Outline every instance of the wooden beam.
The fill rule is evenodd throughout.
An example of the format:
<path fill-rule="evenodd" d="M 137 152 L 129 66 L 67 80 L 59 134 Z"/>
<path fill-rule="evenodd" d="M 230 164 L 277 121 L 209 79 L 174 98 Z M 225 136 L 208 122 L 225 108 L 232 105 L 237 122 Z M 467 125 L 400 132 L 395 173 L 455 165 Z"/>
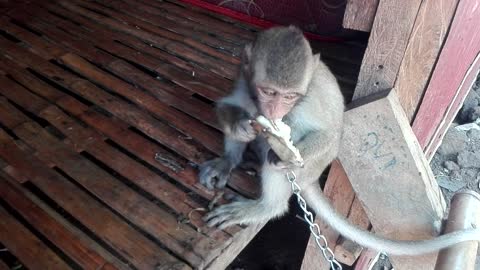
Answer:
<path fill-rule="evenodd" d="M 414 115 L 417 110 L 434 66 L 435 62 L 442 47 L 459 0 L 443 0 L 439 1 L 433 0 L 422 1 L 420 9 L 415 22 L 399 72 L 398 77 L 395 83 L 395 87 L 402 106 L 409 120 L 412 121 Z M 339 255 L 350 259 L 355 254 L 347 254 L 349 250 L 344 247 L 337 247 L 343 252 Z M 338 244 L 348 243 L 348 241 L 344 241 Z M 358 248 L 349 248 L 353 250 L 358 250 Z M 353 207 L 360 204 L 354 203 Z"/>
<path fill-rule="evenodd" d="M 431 238 L 439 233 L 442 220 L 446 205 L 438 185 L 420 146 L 417 141 L 394 90 L 392 90 L 384 97 L 349 110 L 345 116 L 345 124 L 342 147 L 339 155 L 339 159 L 343 166 L 357 196 L 363 205 L 376 233 L 393 239 L 406 240 Z M 433 269 L 437 254 L 415 257 L 392 257 L 392 262 L 397 269 Z"/>
<path fill-rule="evenodd" d="M 429 80 L 439 54 L 442 47 L 459 0 L 427 0 L 422 2 L 406 51 L 400 66 L 398 77 L 395 83 L 395 88 L 403 108 L 408 118 L 412 120 L 420 102 Z"/>
<path fill-rule="evenodd" d="M 449 28 L 458 0 L 443 0 L 439 1 L 431 0 L 427 0 L 422 2 L 406 49 L 405 56 L 401 62 L 398 77 L 395 82 L 398 96 L 410 122 L 412 120 L 420 102 L 439 52 L 441 49 Z M 347 248 L 339 247 L 343 254 L 336 255 L 350 257 L 354 254 L 347 254 Z M 395 32 L 389 31 L 384 38 L 397 39 Z M 348 11 L 348 4 L 362 2 L 359 0 L 351 0 L 347 5 L 347 9 L 346 14 Z M 360 205 L 356 197 L 352 207 Z M 368 66 L 362 64 L 362 70 L 368 69 Z M 348 179 L 339 179 L 336 181 L 348 181 Z M 342 240 L 339 244 L 348 243 Z M 381 16 L 380 11 L 376 16 Z M 364 58 L 364 63 L 369 62 Z M 328 179 L 327 184 L 332 180 Z M 350 219 L 354 224 L 355 220 Z M 376 89 L 377 92 L 382 89 Z M 359 222 L 362 219 L 358 218 Z"/>
<path fill-rule="evenodd" d="M 349 29 L 362 31 L 366 32 L 370 32 L 372 28 L 379 1 L 380 0 L 348 0 L 347 3 L 343 20 L 343 27 Z"/>
<path fill-rule="evenodd" d="M 412 30 L 416 16 L 418 12 L 421 0 L 407 0 L 403 1 L 391 0 L 381 0 L 379 4 L 363 61 L 354 95 L 354 99 L 368 96 L 379 91 L 393 88 L 407 44 L 409 36 Z"/>
<path fill-rule="evenodd" d="M 480 33 L 478 29 L 480 14 L 480 10 L 478 7 L 480 0 L 472 0 L 470 1 L 460 1 L 447 39 L 440 55 L 428 86 L 420 108 L 413 124 L 414 131 L 422 147 L 426 148 L 427 156 L 431 157 L 440 143 L 446 130 L 458 111 L 463 101 L 478 70 L 478 55 L 480 51 Z"/>
<path fill-rule="evenodd" d="M 372 267 L 375 263 L 378 255 L 379 255 L 377 251 L 375 251 L 368 249 L 366 249 L 362 251 L 362 253 L 357 262 L 354 269 L 357 270 L 373 269 L 372 268 Z"/>
<path fill-rule="evenodd" d="M 4 207 L 0 206 L 0 240 L 12 254 L 16 256 L 22 264 L 30 269 L 73 269 L 65 263 L 63 260 L 44 243 L 21 223 L 12 216 Z"/>
<path fill-rule="evenodd" d="M 325 195 L 331 199 L 332 204 L 339 213 L 346 216 L 348 213 L 355 196 L 351 185 L 340 162 L 334 161 L 331 165 L 328 177 L 331 181 L 327 181 L 323 191 Z M 331 267 L 323 257 L 321 252 L 316 245 L 314 238 L 311 236 L 308 243 L 305 255 L 303 260 L 301 270 L 327 270 Z M 324 222 L 318 218 L 315 221 L 320 227 L 321 232 L 323 233 L 329 243 L 329 247 L 333 249 L 336 244 L 339 234 Z"/>
<path fill-rule="evenodd" d="M 338 242 L 338 244 L 335 248 L 335 255 L 340 262 L 347 265 L 353 265 L 363 250 L 362 246 L 348 239 L 341 237 Z M 357 197 L 355 197 L 348 215 L 348 220 L 353 224 L 365 230 L 369 229 L 371 224 L 363 207 Z"/>
<path fill-rule="evenodd" d="M 441 143 L 447 131 L 457 114 L 461 108 L 469 92 L 477 77 L 478 73 L 480 69 L 480 53 L 471 65 L 464 78 L 461 84 L 457 90 L 457 93 L 453 101 L 452 100 L 440 124 L 437 128 L 434 135 L 429 143 L 424 150 L 427 158 L 430 160 L 433 156 L 437 150 Z"/>

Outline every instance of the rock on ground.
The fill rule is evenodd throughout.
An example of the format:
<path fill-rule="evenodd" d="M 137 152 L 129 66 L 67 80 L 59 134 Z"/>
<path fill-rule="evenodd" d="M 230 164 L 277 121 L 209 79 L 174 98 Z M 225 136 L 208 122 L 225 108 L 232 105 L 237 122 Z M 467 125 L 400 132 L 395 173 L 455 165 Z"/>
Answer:
<path fill-rule="evenodd" d="M 457 157 L 457 161 L 459 166 L 463 168 L 476 168 L 476 169 L 480 168 L 480 149 L 471 149 L 474 151 L 470 151 L 466 150 L 459 153 Z"/>
<path fill-rule="evenodd" d="M 465 149 L 467 145 L 468 138 L 466 134 L 466 132 L 451 127 L 447 132 L 444 138 L 442 143 L 437 152 L 441 155 L 446 157 L 448 158 L 457 155 L 457 154 Z"/>

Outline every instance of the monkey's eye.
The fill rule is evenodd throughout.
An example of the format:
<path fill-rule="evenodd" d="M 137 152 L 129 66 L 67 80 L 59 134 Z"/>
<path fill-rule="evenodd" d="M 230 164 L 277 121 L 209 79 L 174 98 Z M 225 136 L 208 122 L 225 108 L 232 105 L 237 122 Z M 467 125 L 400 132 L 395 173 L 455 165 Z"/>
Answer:
<path fill-rule="evenodd" d="M 298 98 L 299 96 L 299 94 L 295 93 L 290 94 L 284 95 L 285 100 L 286 99 L 293 100 Z"/>
<path fill-rule="evenodd" d="M 268 96 L 273 96 L 277 93 L 275 91 L 263 88 L 261 88 L 259 89 L 263 92 L 262 93 Z"/>

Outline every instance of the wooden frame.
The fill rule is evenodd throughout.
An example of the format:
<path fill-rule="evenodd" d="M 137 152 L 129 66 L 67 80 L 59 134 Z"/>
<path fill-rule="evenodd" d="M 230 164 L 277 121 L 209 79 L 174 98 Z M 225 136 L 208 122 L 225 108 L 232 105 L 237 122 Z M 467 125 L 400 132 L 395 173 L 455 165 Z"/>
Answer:
<path fill-rule="evenodd" d="M 400 13 L 390 13 L 395 3 L 385 0 L 381 0 L 373 24 L 372 33 L 362 65 L 358 85 L 354 97 L 372 94 L 374 89 L 395 88 L 406 113 L 413 123 L 413 129 L 425 151 L 428 158 L 433 155 L 449 125 L 460 108 L 463 100 L 475 79 L 480 65 L 478 61 L 479 45 L 478 34 L 473 25 L 479 15 L 474 7 L 479 2 L 464 0 L 424 1 L 415 9 L 403 2 L 397 2 Z M 343 175 L 339 166 L 334 164 L 326 186 L 342 187 L 347 186 L 348 179 L 340 177 L 333 177 L 333 175 Z M 331 191 L 327 194 L 336 194 L 336 197 L 330 197 L 334 206 L 349 204 L 351 188 L 343 188 L 344 194 L 340 197 L 341 189 Z M 376 41 L 376 39 L 399 40 L 406 34 L 409 38 L 406 47 L 398 46 L 393 49 L 386 47 L 384 43 Z M 312 251 L 307 250 L 302 269 L 313 269 L 308 267 L 314 259 L 323 269 L 327 269 L 320 256 L 315 259 L 311 257 Z M 416 16 L 414 20 L 394 19 L 397 14 L 405 15 L 404 5 Z M 382 55 L 402 55 L 401 61 L 380 60 Z M 401 32 L 387 30 L 397 28 L 388 21 L 401 21 Z M 367 25 L 371 18 L 366 18 L 364 22 L 358 22 L 354 29 Z M 353 11 L 347 8 L 344 24 L 354 16 L 348 13 Z M 349 0 L 347 6 L 355 6 L 362 1 Z M 331 237 L 328 241 L 336 243 L 337 238 Z M 377 76 L 386 76 L 388 82 Z M 364 256 L 371 256 L 372 252 L 366 252 Z M 456 65 L 447 59 L 455 59 Z M 358 207 L 359 203 L 352 203 L 353 207 Z M 324 233 L 331 235 L 330 228 Z M 368 1 L 371 6 L 377 1 Z M 355 269 L 364 270 L 361 265 Z M 373 10 L 369 5 L 366 10 Z M 351 253 L 343 256 L 351 257 Z M 361 219 L 356 223 L 362 224 Z M 361 30 L 368 30 L 367 26 Z M 446 79 L 448 83 L 441 82 Z M 385 16 L 389 16 L 387 22 Z M 389 8 L 383 12 L 385 7 Z M 384 73 L 386 67 L 388 72 Z M 380 87 L 369 87 L 364 85 Z M 336 183 L 332 183 L 334 178 Z M 351 210 L 349 212 L 359 212 Z"/>

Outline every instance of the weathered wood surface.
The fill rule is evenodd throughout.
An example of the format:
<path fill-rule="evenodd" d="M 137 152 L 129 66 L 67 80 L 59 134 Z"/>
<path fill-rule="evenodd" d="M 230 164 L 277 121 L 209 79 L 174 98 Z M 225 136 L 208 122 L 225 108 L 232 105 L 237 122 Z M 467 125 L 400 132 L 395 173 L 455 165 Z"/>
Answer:
<path fill-rule="evenodd" d="M 21 260 L 24 265 L 30 269 L 74 269 L 67 265 L 64 261 L 39 239 L 23 225 L 12 216 L 7 210 L 0 206 L 0 240 L 15 256 Z"/>
<path fill-rule="evenodd" d="M 224 269 L 264 225 L 244 227 L 234 226 L 223 231 L 206 227 L 201 219 L 215 194 L 198 183 L 196 165 L 222 153 L 222 136 L 214 115 L 213 102 L 229 92 L 239 61 L 239 53 L 244 44 L 253 40 L 256 30 L 227 18 L 175 1 L 156 1 L 134 0 L 58 1 L 9 1 L 1 8 L 0 21 L 0 207 L 5 207 L 9 222 L 0 240 L 24 265 L 32 266 L 32 256 L 38 253 L 39 263 L 29 269 L 81 269 Z M 254 197 L 260 192 L 254 178 L 239 170 L 233 174 L 225 193 Z M 342 73 L 345 83 L 355 76 L 347 63 L 335 56 L 335 46 L 325 46 L 330 63 L 343 62 L 335 72 Z M 16 244 L 20 236 L 28 240 Z"/>
<path fill-rule="evenodd" d="M 442 50 L 422 101 L 422 104 L 418 112 L 413 125 L 414 130 L 420 143 L 426 150 L 427 157 L 432 157 L 436 149 L 440 143 L 448 127 L 461 106 L 463 100 L 468 92 L 477 72 L 479 68 L 477 58 L 480 51 L 480 34 L 478 31 L 478 25 L 480 22 L 480 10 L 478 7 L 480 1 L 474 0 L 472 1 L 460 1 L 454 17 L 448 37 Z"/>
<path fill-rule="evenodd" d="M 21 187 L 16 187 L 13 183 L 9 183 L 4 176 L 0 175 L 0 194 L 2 199 L 11 205 L 15 205 L 15 210 L 19 212 L 25 220 L 31 224 L 35 224 L 35 228 L 39 231 L 77 263 L 81 267 L 85 269 L 99 269 L 111 263 L 109 263 L 93 250 L 85 246 L 80 239 L 79 239 L 67 230 L 32 201 L 25 196 L 21 190 Z M 114 266 L 110 265 L 111 269 Z"/>
<path fill-rule="evenodd" d="M 83 268 L 102 269 L 126 268 L 149 269 L 160 267 L 181 269 L 202 268 L 214 261 L 223 269 L 262 226 L 252 226 L 246 230 L 236 227 L 223 231 L 206 228 L 201 218 L 214 194 L 197 184 L 196 171 L 190 164 L 198 163 L 220 153 L 222 137 L 215 122 L 211 102 L 225 94 L 230 86 L 234 65 L 239 60 L 218 47 L 239 48 L 244 40 L 223 39 L 217 28 L 217 36 L 198 35 L 190 37 L 181 24 L 164 24 L 170 30 L 178 30 L 178 34 L 158 29 L 152 34 L 153 25 L 166 22 L 167 18 L 147 17 L 150 21 L 141 21 L 129 15 L 120 14 L 114 9 L 126 7 L 106 2 L 78 2 L 41 3 L 37 2 L 13 7 L 0 17 L 0 27 L 6 34 L 0 37 L 0 121 L 2 129 L 0 155 L 6 166 L 1 167 L 10 180 L 1 182 L 2 199 L 63 253 L 69 260 L 59 259 L 59 263 L 74 263 Z M 13 184 L 13 180 L 35 186 L 34 194 L 62 208 L 61 215 L 68 215 L 76 220 L 72 228 L 58 221 L 53 210 L 46 212 L 39 208 L 40 200 L 33 201 L 23 195 L 25 187 Z M 247 196 L 255 196 L 256 191 L 252 181 L 243 174 L 235 174 L 233 182 L 244 182 L 237 187 Z M 174 48 L 168 52 L 146 45 L 142 38 Z M 101 14 L 107 14 L 131 23 L 121 24 Z M 95 240 L 109 247 L 107 251 L 95 246 Z M 0 242 L 13 247 L 13 237 Z M 29 258 L 20 253 L 19 260 L 29 262 Z M 251 35 L 250 31 L 240 28 L 235 30 Z M 221 256 L 224 250 L 232 250 L 225 258 Z M 199 67 L 211 61 L 212 68 Z M 65 269 L 60 267 L 42 267 L 42 269 Z M 56 258 L 44 263 L 56 264 Z M 130 25 L 142 25 L 141 30 Z M 194 24 L 184 20 L 183 25 Z M 34 243 L 25 240 L 25 246 Z M 230 188 L 227 193 L 237 192 Z M 110 10 L 103 5 L 112 5 Z"/>
<path fill-rule="evenodd" d="M 378 5 L 380 0 L 348 0 L 346 6 L 345 12 L 343 20 L 343 27 L 349 29 L 362 31 L 366 32 L 370 32 L 374 21 Z"/>
<path fill-rule="evenodd" d="M 337 243 L 337 245 L 335 248 L 334 253 L 337 259 L 344 264 L 351 266 L 355 263 L 363 249 L 362 246 L 348 239 L 341 237 Z M 371 224 L 363 207 L 356 196 L 351 206 L 350 211 L 348 214 L 348 221 L 365 230 L 369 230 Z"/>
<path fill-rule="evenodd" d="M 374 263 L 377 256 L 379 256 L 379 252 L 368 249 L 364 249 L 361 254 L 361 255 L 358 259 L 356 264 L 354 270 L 359 270 L 372 269 L 372 267 Z"/>
<path fill-rule="evenodd" d="M 446 37 L 456 8 L 459 0 L 428 0 L 422 2 L 403 58 L 395 84 L 395 88 L 403 108 L 410 121 L 412 121 L 421 101 L 439 54 L 443 46 Z"/>
<path fill-rule="evenodd" d="M 420 6 L 421 0 L 408 0 L 404 1 L 390 0 L 381 0 L 379 3 L 365 54 L 362 63 L 362 67 L 360 71 L 356 88 L 354 94 L 355 99 L 368 96 L 379 91 L 393 88 L 407 44 L 410 35 Z"/>
<path fill-rule="evenodd" d="M 376 233 L 395 239 L 407 240 L 416 239 L 426 239 L 438 234 L 445 209 L 445 203 L 439 187 L 436 182 L 430 167 L 403 111 L 395 92 L 390 90 L 387 96 L 351 109 L 346 113 L 345 122 L 345 130 L 339 158 L 354 189 L 358 198 L 362 204 Z M 428 256 L 412 257 L 395 257 L 391 258 L 396 268 L 405 269 L 413 269 L 417 267 L 424 269 L 433 269 L 436 253 Z"/>
<path fill-rule="evenodd" d="M 344 169 L 339 161 L 332 162 L 327 181 L 323 191 L 326 196 L 331 200 L 333 207 L 342 215 L 347 216 L 355 196 L 352 188 Z M 311 235 L 310 237 L 302 264 L 302 270 L 319 269 L 330 269 L 330 266 L 323 257 L 321 252 L 316 245 L 315 239 Z M 315 222 L 319 224 L 322 234 L 324 234 L 329 244 L 329 247 L 333 248 L 339 238 L 339 234 L 333 229 L 328 226 L 325 222 L 316 217 Z"/>

